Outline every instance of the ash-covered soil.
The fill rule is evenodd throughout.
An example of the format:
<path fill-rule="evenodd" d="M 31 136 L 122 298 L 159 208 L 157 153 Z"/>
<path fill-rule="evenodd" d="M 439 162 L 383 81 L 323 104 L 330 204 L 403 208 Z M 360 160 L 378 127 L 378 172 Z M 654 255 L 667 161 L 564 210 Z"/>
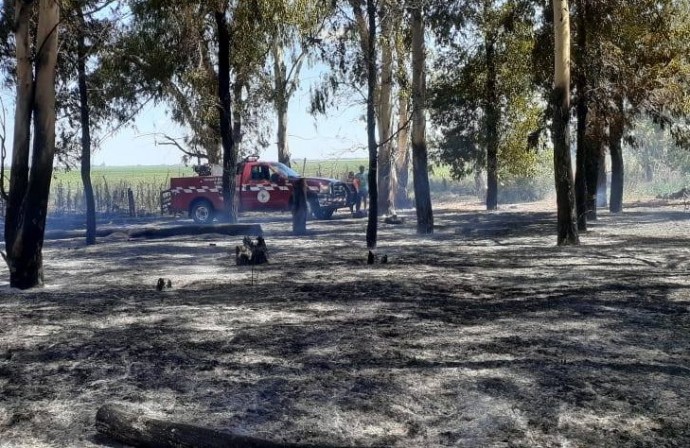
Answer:
<path fill-rule="evenodd" d="M 509 205 L 494 213 L 482 212 L 475 203 L 436 209 L 436 233 L 430 237 L 416 236 L 414 211 L 405 211 L 405 225 L 380 224 L 378 256 L 388 255 L 388 264 L 366 265 L 365 220 L 339 216 L 328 222 L 310 222 L 311 236 L 291 237 L 289 216 L 255 215 L 244 219 L 263 223 L 271 264 L 255 268 L 234 266 L 234 248 L 242 238 L 213 235 L 130 241 L 118 231 L 87 248 L 81 239 L 49 240 L 45 246 L 46 288 L 27 292 L 0 288 L 0 447 L 121 446 L 98 437 L 93 426 L 97 408 L 107 402 L 122 404 L 151 416 L 279 441 L 360 446 L 426 446 L 497 447 L 690 446 L 690 214 L 681 206 L 631 206 L 619 217 L 603 212 L 577 247 L 555 247 L 555 208 L 550 204 Z M 170 278 L 172 289 L 159 292 L 154 288 L 158 277 Z M 0 279 L 7 283 L 6 269 Z"/>

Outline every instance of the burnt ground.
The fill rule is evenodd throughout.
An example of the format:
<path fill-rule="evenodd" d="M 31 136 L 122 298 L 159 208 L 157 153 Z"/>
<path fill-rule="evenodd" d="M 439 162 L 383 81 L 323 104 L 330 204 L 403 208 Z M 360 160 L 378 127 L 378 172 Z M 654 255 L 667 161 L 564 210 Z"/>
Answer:
<path fill-rule="evenodd" d="M 50 240 L 45 244 L 46 288 L 28 292 L 0 288 L 0 447 L 121 446 L 97 436 L 93 424 L 97 407 L 106 402 L 120 403 L 152 416 L 280 441 L 362 446 L 563 447 L 620 446 L 659 447 L 690 446 L 690 214 L 681 206 L 633 204 L 619 217 L 603 213 L 577 247 L 556 247 L 552 204 L 514 205 L 493 213 L 481 212 L 477 205 L 441 206 L 436 211 L 436 234 L 431 237 L 416 237 L 412 210 L 405 225 L 380 225 L 378 256 L 388 255 L 388 264 L 365 265 L 364 221 L 345 218 L 310 223 L 310 237 L 291 237 L 288 217 L 249 216 L 263 223 L 272 263 L 254 269 L 234 266 L 233 250 L 240 238 L 213 235 L 129 241 L 124 233 L 115 233 L 86 248 L 81 239 Z M 153 288 L 158 277 L 170 278 L 174 288 L 160 292 Z"/>

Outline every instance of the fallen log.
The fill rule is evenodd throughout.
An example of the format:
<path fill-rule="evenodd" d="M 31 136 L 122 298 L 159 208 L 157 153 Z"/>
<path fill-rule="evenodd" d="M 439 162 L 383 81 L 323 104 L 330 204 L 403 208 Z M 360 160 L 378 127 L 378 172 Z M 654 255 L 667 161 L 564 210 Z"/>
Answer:
<path fill-rule="evenodd" d="M 261 439 L 218 431 L 194 425 L 170 422 L 149 418 L 142 415 L 127 411 L 122 405 L 106 404 L 97 411 L 96 418 L 96 428 L 99 433 L 125 444 L 143 448 L 316 448 L 317 445 L 305 445 L 273 442 Z M 331 445 L 319 445 L 317 446 L 326 448 Z"/>
<path fill-rule="evenodd" d="M 159 227 L 150 227 L 128 230 L 121 228 L 114 228 L 98 229 L 95 235 L 99 238 L 105 238 L 118 233 L 126 234 L 127 238 L 163 238 L 175 236 L 211 234 L 221 234 L 231 236 L 263 236 L 263 232 L 260 224 L 216 224 L 212 225 L 190 225 Z M 46 231 L 44 239 L 50 240 L 85 238 L 86 234 L 85 230 L 54 230 L 52 231 Z"/>
<path fill-rule="evenodd" d="M 48 240 L 70 239 L 79 238 L 86 238 L 86 230 L 52 230 L 50 231 L 46 231 L 43 239 Z M 96 233 L 96 237 L 101 238 L 107 237 L 119 231 L 118 229 L 114 229 L 97 229 Z"/>
<path fill-rule="evenodd" d="M 211 225 L 189 225 L 162 227 L 153 227 L 129 230 L 128 234 L 130 238 L 164 238 L 173 236 L 192 235 L 215 234 L 220 234 L 232 236 L 248 235 L 255 236 L 262 236 L 263 232 L 260 224 L 215 224 Z"/>

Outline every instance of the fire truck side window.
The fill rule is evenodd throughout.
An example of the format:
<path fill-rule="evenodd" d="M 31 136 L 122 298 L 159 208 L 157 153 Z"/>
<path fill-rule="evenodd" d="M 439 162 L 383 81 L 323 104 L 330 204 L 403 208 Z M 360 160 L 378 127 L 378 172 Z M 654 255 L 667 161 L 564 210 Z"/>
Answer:
<path fill-rule="evenodd" d="M 255 181 L 262 180 L 269 180 L 269 173 L 268 166 L 264 165 L 256 165 L 252 167 L 251 175 L 251 179 Z"/>
<path fill-rule="evenodd" d="M 278 183 L 281 179 L 281 175 L 278 171 L 274 166 L 269 166 L 270 172 L 270 181 L 273 183 Z"/>

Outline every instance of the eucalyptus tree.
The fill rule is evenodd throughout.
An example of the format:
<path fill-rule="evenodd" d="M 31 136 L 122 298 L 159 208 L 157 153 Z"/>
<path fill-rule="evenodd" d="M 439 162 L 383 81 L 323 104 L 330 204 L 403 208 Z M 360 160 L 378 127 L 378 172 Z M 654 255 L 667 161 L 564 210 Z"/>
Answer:
<path fill-rule="evenodd" d="M 407 77 L 406 72 L 410 68 L 399 66 L 409 61 L 409 45 L 401 44 L 403 34 L 409 35 L 405 14 L 406 1 L 400 0 L 382 0 L 374 4 L 373 17 L 369 18 L 368 5 L 365 0 L 344 0 L 336 3 L 336 12 L 329 21 L 328 32 L 320 47 L 322 60 L 330 67 L 330 71 L 324 78 L 322 85 L 313 90 L 312 112 L 325 113 L 327 108 L 334 107 L 339 98 L 357 95 L 366 101 L 367 94 L 362 89 L 367 85 L 367 63 L 370 53 L 374 59 L 375 81 L 374 90 L 377 145 L 376 166 L 370 166 L 369 172 L 376 174 L 376 201 L 378 214 L 387 214 L 393 210 L 395 197 L 394 186 L 398 176 L 392 172 L 396 140 L 400 144 L 399 132 L 405 134 L 411 120 L 407 116 L 400 121 L 398 130 L 393 125 L 394 105 L 393 96 L 398 88 L 397 81 Z M 375 38 L 373 48 L 369 43 L 372 32 Z M 401 163 L 406 160 L 403 154 L 400 158 Z M 409 89 L 405 94 L 409 103 Z M 377 26 L 371 30 L 372 22 Z M 406 54 L 399 53 L 406 50 Z"/>
<path fill-rule="evenodd" d="M 119 21 L 122 17 L 121 4 L 112 0 L 92 0 L 87 2 L 79 1 L 63 1 L 63 17 L 61 22 L 64 34 L 70 37 L 61 44 L 59 56 L 57 104 L 58 114 L 57 157 L 69 166 L 71 157 L 78 157 L 86 207 L 86 244 L 96 244 L 96 219 L 94 194 L 91 179 L 91 153 L 98 145 L 99 132 L 106 135 L 114 132 L 116 128 L 131 121 L 134 115 L 129 105 L 112 99 L 113 92 L 109 90 L 108 74 L 101 70 L 101 63 L 110 49 L 118 44 L 114 40 Z"/>
<path fill-rule="evenodd" d="M 269 23 L 266 26 L 271 30 L 268 34 L 270 47 L 271 75 L 267 78 L 273 81 L 267 98 L 272 101 L 277 117 L 277 138 L 278 160 L 286 165 L 291 166 L 291 155 L 288 144 L 287 137 L 289 103 L 294 94 L 299 87 L 301 71 L 305 63 L 315 51 L 316 45 L 320 42 L 327 20 L 333 13 L 332 5 L 327 2 L 315 2 L 308 0 L 281 0 L 274 2 Z"/>
<path fill-rule="evenodd" d="M 236 220 L 234 176 L 235 165 L 241 153 L 240 146 L 246 134 L 252 135 L 252 144 L 266 146 L 265 133 L 268 129 L 264 96 L 261 87 L 261 72 L 266 63 L 277 2 L 267 0 L 252 2 L 221 0 L 212 2 L 175 0 L 130 0 L 131 19 L 123 34 L 121 50 L 111 70 L 122 74 L 138 95 L 149 95 L 154 102 L 167 104 L 172 120 L 189 129 L 190 134 L 180 139 L 168 135 L 165 140 L 183 150 L 186 159 L 195 158 L 223 166 L 224 218 L 231 221 Z"/>
<path fill-rule="evenodd" d="M 687 147 L 687 126 L 690 115 L 690 102 L 687 87 L 690 80 L 690 22 L 689 5 L 687 1 L 666 0 L 662 1 L 638 0 L 619 5 L 616 15 L 619 19 L 611 23 L 612 31 L 607 51 L 617 63 L 607 68 L 612 108 L 609 112 L 610 144 L 612 167 L 611 194 L 609 208 L 613 213 L 622 211 L 624 166 L 621 149 L 623 140 L 637 117 L 647 116 L 660 125 L 670 128 L 678 143 Z"/>
<path fill-rule="evenodd" d="M 426 61 L 425 38 L 425 2 L 421 1 L 409 7 L 410 14 L 412 37 L 412 103 L 413 107 L 412 142 L 413 177 L 418 234 L 432 234 L 434 229 L 434 222 L 428 175 L 428 158 L 426 138 Z"/>
<path fill-rule="evenodd" d="M 579 245 L 579 238 L 575 216 L 574 190 L 570 151 L 569 121 L 570 115 L 570 14 L 567 0 L 553 0 L 554 64 L 553 88 L 551 101 L 552 113 L 552 130 L 554 150 L 555 179 L 557 198 L 557 244 L 562 245 Z"/>
<path fill-rule="evenodd" d="M 60 3 L 61 9 L 60 32 L 67 37 L 61 41 L 58 54 L 56 85 L 56 137 L 55 148 L 56 162 L 71 169 L 76 163 L 80 164 L 86 210 L 86 244 L 94 244 L 96 231 L 95 206 L 90 174 L 92 149 L 97 148 L 100 139 L 112 134 L 116 129 L 133 118 L 130 105 L 113 99 L 109 74 L 101 70 L 101 63 L 108 50 L 114 46 L 115 29 L 121 17 L 121 2 L 113 0 L 96 0 L 82 1 L 64 0 Z M 14 41 L 8 33 L 12 27 L 4 19 L 0 24 L 0 51 L 7 54 L 14 46 Z M 15 85 L 16 60 L 7 58 L 1 68 L 7 86 Z"/>
<path fill-rule="evenodd" d="M 616 213 L 622 210 L 624 170 L 622 150 L 624 138 L 630 131 L 638 116 L 648 116 L 660 124 L 677 130 L 676 136 L 684 134 L 682 127 L 677 125 L 686 121 L 689 113 L 686 88 L 690 71 L 688 61 L 690 29 L 688 23 L 688 2 L 671 0 L 657 1 L 651 0 L 617 1 L 577 0 L 575 11 L 576 55 L 575 59 L 578 127 L 577 196 L 581 229 L 584 209 L 590 218 L 596 217 L 594 203 L 598 188 L 596 179 L 603 140 L 611 152 L 611 198 L 609 202 L 610 211 Z M 579 170 L 586 174 L 580 177 Z"/>
<path fill-rule="evenodd" d="M 587 131 L 589 107 L 588 100 L 589 88 L 588 83 L 592 78 L 586 75 L 590 65 L 587 56 L 589 52 L 588 38 L 588 27 L 592 21 L 590 4 L 592 0 L 575 0 L 576 35 L 575 44 L 575 82 L 577 94 L 576 102 L 577 134 L 576 164 L 575 183 L 576 212 L 578 231 L 583 232 L 587 230 L 587 210 L 588 206 L 587 195 L 587 171 L 589 167 L 590 177 L 593 177 L 594 169 L 592 161 L 597 160 L 587 154 L 588 143 L 587 138 Z"/>
<path fill-rule="evenodd" d="M 376 13 L 375 0 L 366 0 L 366 7 L 368 20 L 366 62 L 367 84 L 367 136 L 369 155 L 369 166 L 368 179 L 370 196 L 366 237 L 367 247 L 371 249 L 377 246 L 378 214 L 377 171 L 377 152 L 378 146 L 376 140 L 376 98 L 377 76 L 376 65 L 377 61 L 376 36 Z M 356 0 L 353 1 L 353 8 L 357 12 Z M 361 18 L 361 11 L 357 18 Z"/>
<path fill-rule="evenodd" d="M 268 0 L 255 2 L 221 1 L 210 2 L 175 0 L 129 0 L 131 18 L 124 30 L 120 50 L 110 71 L 120 73 L 132 92 L 141 97 L 150 96 L 154 103 L 166 104 L 171 119 L 189 131 L 186 135 L 163 136 L 161 143 L 174 145 L 183 152 L 185 161 L 193 159 L 205 160 L 212 164 L 222 164 L 222 142 L 220 125 L 218 53 L 219 37 L 216 16 L 217 10 L 225 10 L 229 41 L 229 60 L 232 103 L 232 128 L 234 144 L 237 148 L 245 135 L 251 135 L 254 143 L 263 146 L 267 145 L 265 134 L 267 130 L 265 104 L 259 76 L 268 54 L 268 23 L 274 3 Z"/>
<path fill-rule="evenodd" d="M 388 214 L 393 208 L 391 192 L 392 188 L 392 173 L 393 113 L 392 98 L 394 86 L 394 23 L 400 23 L 403 17 L 403 2 L 394 0 L 382 0 L 369 11 L 365 15 L 362 6 L 362 0 L 348 0 L 354 16 L 354 27 L 358 35 L 361 53 L 374 60 L 374 77 L 375 118 L 378 131 L 378 139 L 376 161 L 376 166 L 370 165 L 370 172 L 374 169 L 376 184 L 376 206 L 377 214 Z M 369 37 L 373 34 L 375 43 L 380 50 L 380 54 L 370 43 Z M 376 29 L 370 28 L 375 24 L 377 17 L 379 24 Z M 369 14 L 374 14 L 373 20 L 369 19 Z"/>
<path fill-rule="evenodd" d="M 5 253 L 2 253 L 10 271 L 10 285 L 22 289 L 43 285 L 43 261 L 42 250 L 44 239 L 46 218 L 55 149 L 55 85 L 58 48 L 58 26 L 60 19 L 60 5 L 54 0 L 27 1 L 16 0 L 14 5 L 5 4 L 4 14 L 13 18 L 12 26 L 16 59 L 15 74 L 16 98 L 10 188 L 6 196 L 7 204 L 5 220 Z M 33 120 L 33 148 L 31 147 L 32 137 L 31 120 Z"/>
<path fill-rule="evenodd" d="M 395 55 L 396 65 L 394 73 L 394 77 L 397 88 L 397 122 L 394 129 L 397 134 L 396 143 L 392 156 L 394 166 L 391 171 L 391 202 L 394 208 L 407 207 L 409 202 L 407 190 L 409 177 L 410 155 L 409 143 L 410 137 L 410 126 L 411 120 L 409 115 L 411 98 L 410 63 L 411 46 L 410 37 L 410 28 L 407 20 L 402 20 L 400 26 L 394 28 Z"/>
<path fill-rule="evenodd" d="M 377 115 L 377 101 L 379 96 L 378 43 L 378 17 L 375 0 L 344 0 L 334 3 L 337 13 L 331 17 L 319 48 L 321 59 L 331 69 L 322 76 L 321 85 L 313 86 L 310 112 L 314 114 L 326 114 L 328 109 L 336 106 L 341 97 L 350 96 L 354 93 L 364 100 L 366 107 L 366 129 L 369 160 L 368 167 L 369 203 L 366 239 L 368 248 L 375 248 L 377 243 L 378 193 L 377 175 L 379 143 L 376 138 Z M 362 91 L 361 86 L 366 86 L 366 90 Z M 357 105 L 361 105 L 362 101 L 357 101 Z"/>
<path fill-rule="evenodd" d="M 450 166 L 453 177 L 462 177 L 473 172 L 478 173 L 485 168 L 487 175 L 486 205 L 488 210 L 496 209 L 498 201 L 498 178 L 503 175 L 529 175 L 534 168 L 536 154 L 529 146 L 529 136 L 540 127 L 540 121 L 543 111 L 532 83 L 532 67 L 530 55 L 533 50 L 533 18 L 536 14 L 533 2 L 478 0 L 461 3 L 442 3 L 432 13 L 434 35 L 438 43 L 435 72 L 436 76 L 432 86 L 432 119 L 439 129 L 438 157 Z"/>

